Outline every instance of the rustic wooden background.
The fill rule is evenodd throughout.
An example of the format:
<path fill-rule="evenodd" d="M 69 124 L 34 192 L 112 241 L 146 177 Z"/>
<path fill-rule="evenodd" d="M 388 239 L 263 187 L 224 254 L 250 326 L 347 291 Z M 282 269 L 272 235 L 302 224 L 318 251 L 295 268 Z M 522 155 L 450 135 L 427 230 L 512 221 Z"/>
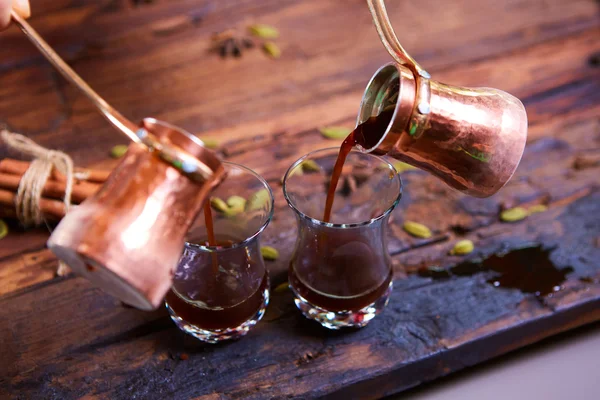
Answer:
<path fill-rule="evenodd" d="M 54 277 L 57 261 L 45 247 L 46 229 L 23 231 L 11 221 L 11 232 L 0 244 L 0 395 L 15 398 L 236 398 L 375 398 L 394 393 L 600 318 L 600 2 L 592 0 L 420 1 L 399 0 L 386 2 L 402 44 L 438 80 L 458 85 L 498 87 L 519 96 L 527 107 L 530 124 L 529 145 L 515 178 L 498 195 L 482 201 L 459 195 L 419 170 L 403 173 L 405 195 L 390 228 L 390 248 L 395 264 L 395 290 L 388 309 L 364 330 L 333 334 L 302 318 L 292 305 L 290 292 L 275 293 L 265 319 L 242 341 L 216 346 L 204 346 L 178 331 L 163 310 L 148 313 L 126 308 L 76 276 Z M 239 0 L 219 1 L 197 0 L 32 0 L 32 24 L 103 97 L 133 120 L 149 116 L 169 121 L 201 136 L 219 139 L 224 157 L 246 165 L 268 178 L 276 194 L 276 215 L 262 242 L 280 249 L 281 259 L 269 264 L 273 287 L 285 281 L 287 264 L 295 237 L 295 222 L 282 197 L 279 179 L 294 159 L 310 150 L 340 144 L 323 139 L 316 128 L 332 124 L 352 126 L 364 87 L 375 70 L 389 59 L 376 35 L 363 0 Z M 15 28 L 0 34 L 0 122 L 46 146 L 68 151 L 78 165 L 111 168 L 115 162 L 107 157 L 112 146 L 124 142 L 81 94 L 63 81 Z M 462 262 L 534 245 L 525 258 L 514 252 L 514 261 L 535 280 L 545 278 L 535 266 L 546 265 L 569 273 L 561 291 L 545 297 L 489 284 L 494 272 Z M 209 51 L 211 33 L 234 27 L 243 33 L 248 23 L 268 23 L 280 29 L 281 59 L 271 60 L 258 49 L 248 51 L 239 59 L 223 59 Z M 550 209 L 513 224 L 500 223 L 498 213 L 508 206 L 546 204 Z M 424 223 L 436 233 L 430 240 L 409 238 L 400 228 L 404 218 Z M 457 238 L 471 238 L 477 250 L 467 258 L 446 255 Z M 0 148 L 0 157 L 11 155 Z"/>

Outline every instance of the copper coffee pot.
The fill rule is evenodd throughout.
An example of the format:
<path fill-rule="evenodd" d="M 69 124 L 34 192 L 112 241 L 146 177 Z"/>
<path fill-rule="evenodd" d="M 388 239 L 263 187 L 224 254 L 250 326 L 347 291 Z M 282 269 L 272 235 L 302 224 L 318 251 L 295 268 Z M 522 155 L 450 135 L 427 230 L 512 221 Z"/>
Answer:
<path fill-rule="evenodd" d="M 225 170 L 217 156 L 205 148 L 197 138 L 164 122 L 148 118 L 142 121 L 142 129 L 152 133 L 160 143 L 167 147 L 183 149 L 188 154 L 202 161 L 208 172 L 203 181 L 192 180 L 142 144 L 132 143 L 121 161 L 97 193 L 69 211 L 56 228 L 47 242 L 50 250 L 69 265 L 73 270 L 110 294 L 135 307 L 146 310 L 157 308 L 172 284 L 172 278 L 184 247 L 185 237 L 210 192 L 225 177 Z"/>
<path fill-rule="evenodd" d="M 432 173 L 452 187 L 475 197 L 489 197 L 505 185 L 517 168 L 523 153 L 527 136 L 527 116 L 523 104 L 515 97 L 500 90 L 488 88 L 466 88 L 447 85 L 431 80 L 430 76 L 400 45 L 389 20 L 383 0 L 367 0 L 379 36 L 386 49 L 395 61 L 382 67 L 374 74 L 363 95 L 358 118 L 358 125 L 392 106 L 395 110 L 386 130 L 374 138 L 367 138 L 368 147 L 360 150 L 381 155 L 387 155 Z"/>
<path fill-rule="evenodd" d="M 11 17 L 23 32 L 60 73 L 84 93 L 115 128 L 133 141 L 126 154 L 99 191 L 80 205 L 72 207 L 51 235 L 47 246 L 75 271 L 127 304 L 146 310 L 157 308 L 171 285 L 173 275 L 184 246 L 184 237 L 201 208 L 210 191 L 225 178 L 225 170 L 217 156 L 203 145 L 202 141 L 180 128 L 149 118 L 144 119 L 139 126 L 128 120 L 102 98 L 58 56 L 17 11 L 13 9 Z"/>

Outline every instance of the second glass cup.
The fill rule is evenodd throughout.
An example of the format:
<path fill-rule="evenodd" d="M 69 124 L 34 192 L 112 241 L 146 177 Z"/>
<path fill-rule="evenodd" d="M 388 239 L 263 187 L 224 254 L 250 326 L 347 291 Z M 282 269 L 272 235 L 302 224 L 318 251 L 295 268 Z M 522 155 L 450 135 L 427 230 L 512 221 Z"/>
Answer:
<path fill-rule="evenodd" d="M 295 296 L 296 305 L 306 317 L 317 321 L 327 328 L 336 329 L 343 327 L 363 327 L 381 311 L 387 304 L 392 287 L 392 267 L 386 244 L 386 232 L 389 216 L 401 198 L 402 184 L 399 176 L 392 165 L 384 159 L 373 155 L 352 151 L 346 159 L 338 185 L 332 211 L 331 222 L 323 222 L 323 215 L 329 183 L 339 148 L 333 148 L 314 151 L 296 161 L 288 170 L 284 178 L 283 190 L 286 200 L 296 215 L 299 235 L 289 269 L 289 284 Z"/>
<path fill-rule="evenodd" d="M 174 277 L 172 287 L 165 300 L 166 306 L 173 320 L 181 330 L 203 341 L 214 343 L 243 336 L 262 318 L 269 300 L 269 276 L 260 252 L 259 236 L 271 220 L 273 213 L 273 196 L 270 188 L 264 179 L 246 167 L 228 162 L 222 162 L 228 174 L 226 180 L 210 194 L 212 222 L 216 245 L 208 244 L 209 236 L 205 219 L 201 214 L 188 234 L 185 248 Z"/>

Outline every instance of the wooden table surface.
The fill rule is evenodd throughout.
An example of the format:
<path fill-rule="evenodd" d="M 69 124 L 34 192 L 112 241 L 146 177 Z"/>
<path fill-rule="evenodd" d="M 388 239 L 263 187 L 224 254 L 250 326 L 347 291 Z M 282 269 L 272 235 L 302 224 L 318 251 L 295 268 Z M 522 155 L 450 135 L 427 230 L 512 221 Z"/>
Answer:
<path fill-rule="evenodd" d="M 522 99 L 530 117 L 529 144 L 516 176 L 499 194 L 487 199 L 474 199 L 458 194 L 422 171 L 403 172 L 404 197 L 389 230 L 389 248 L 394 261 L 395 290 L 387 310 L 364 330 L 340 333 L 327 331 L 302 318 L 294 308 L 290 292 L 275 293 L 264 320 L 243 340 L 216 346 L 204 345 L 176 330 L 165 311 L 143 312 L 125 307 L 77 276 L 54 277 L 57 261 L 45 247 L 47 229 L 22 230 L 12 221 L 10 234 L 0 242 L 0 396 L 16 398 L 240 398 L 378 398 L 439 377 L 576 326 L 600 319 L 600 5 L 594 0 L 420 1 L 388 1 L 389 13 L 404 46 L 438 81 L 467 86 L 489 86 L 506 90 Z M 169 121 L 205 138 L 219 139 L 223 157 L 246 165 L 267 178 L 276 195 L 276 215 L 262 241 L 279 249 L 281 258 L 269 264 L 273 287 L 283 282 L 296 234 L 294 217 L 284 202 L 279 181 L 286 168 L 299 156 L 313 149 L 340 145 L 322 138 L 317 127 L 332 125 L 353 126 L 364 87 L 376 69 L 390 60 L 375 34 L 364 0 L 240 0 L 218 1 L 192 0 L 32 0 L 32 24 L 85 79 L 118 110 L 134 120 L 150 116 Z M 64 82 L 15 28 L 0 34 L 0 122 L 48 147 L 64 150 L 74 158 L 76 165 L 110 169 L 116 163 L 108 157 L 111 147 L 124 142 L 78 91 Z M 241 58 L 222 58 L 209 51 L 211 33 L 234 27 L 241 33 L 255 21 L 277 26 L 282 57 L 272 61 L 258 49 L 246 51 Z M 498 252 L 509 253 L 504 260 L 535 281 L 545 278 L 542 266 L 568 274 L 559 292 L 543 297 L 517 289 L 493 287 L 495 272 L 464 261 L 487 260 Z M 502 208 L 546 204 L 549 209 L 514 224 L 502 223 L 497 216 Z M 405 218 L 428 225 L 435 232 L 431 239 L 414 239 L 400 229 Z M 458 238 L 473 239 L 477 250 L 466 258 L 447 255 Z M 12 155 L 0 147 L 0 157 Z"/>

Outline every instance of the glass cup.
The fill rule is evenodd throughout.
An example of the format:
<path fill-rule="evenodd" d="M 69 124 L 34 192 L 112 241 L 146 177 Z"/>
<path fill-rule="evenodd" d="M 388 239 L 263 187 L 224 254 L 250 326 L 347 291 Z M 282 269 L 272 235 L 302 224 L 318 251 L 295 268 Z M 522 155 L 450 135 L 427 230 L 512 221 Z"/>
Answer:
<path fill-rule="evenodd" d="M 217 245 L 211 246 L 208 242 L 208 234 L 205 217 L 200 216 L 188 232 L 186 244 L 173 280 L 173 285 L 165 299 L 165 304 L 175 324 L 183 331 L 203 341 L 214 343 L 243 336 L 262 318 L 269 300 L 269 276 L 260 252 L 259 236 L 271 220 L 273 213 L 273 195 L 266 181 L 248 168 L 229 162 L 223 162 L 227 175 L 225 181 L 211 193 L 210 199 L 213 228 Z"/>
<path fill-rule="evenodd" d="M 386 244 L 386 232 L 389 216 L 401 198 L 402 183 L 393 166 L 384 159 L 373 155 L 352 151 L 346 159 L 338 185 L 332 211 L 330 222 L 322 222 L 329 183 L 339 148 L 331 148 L 312 152 L 296 161 L 288 170 L 284 178 L 283 188 L 285 199 L 296 215 L 299 234 L 289 268 L 289 284 L 295 296 L 295 304 L 307 318 L 315 320 L 331 330 L 343 327 L 363 327 L 386 307 L 392 288 L 392 267 Z"/>

